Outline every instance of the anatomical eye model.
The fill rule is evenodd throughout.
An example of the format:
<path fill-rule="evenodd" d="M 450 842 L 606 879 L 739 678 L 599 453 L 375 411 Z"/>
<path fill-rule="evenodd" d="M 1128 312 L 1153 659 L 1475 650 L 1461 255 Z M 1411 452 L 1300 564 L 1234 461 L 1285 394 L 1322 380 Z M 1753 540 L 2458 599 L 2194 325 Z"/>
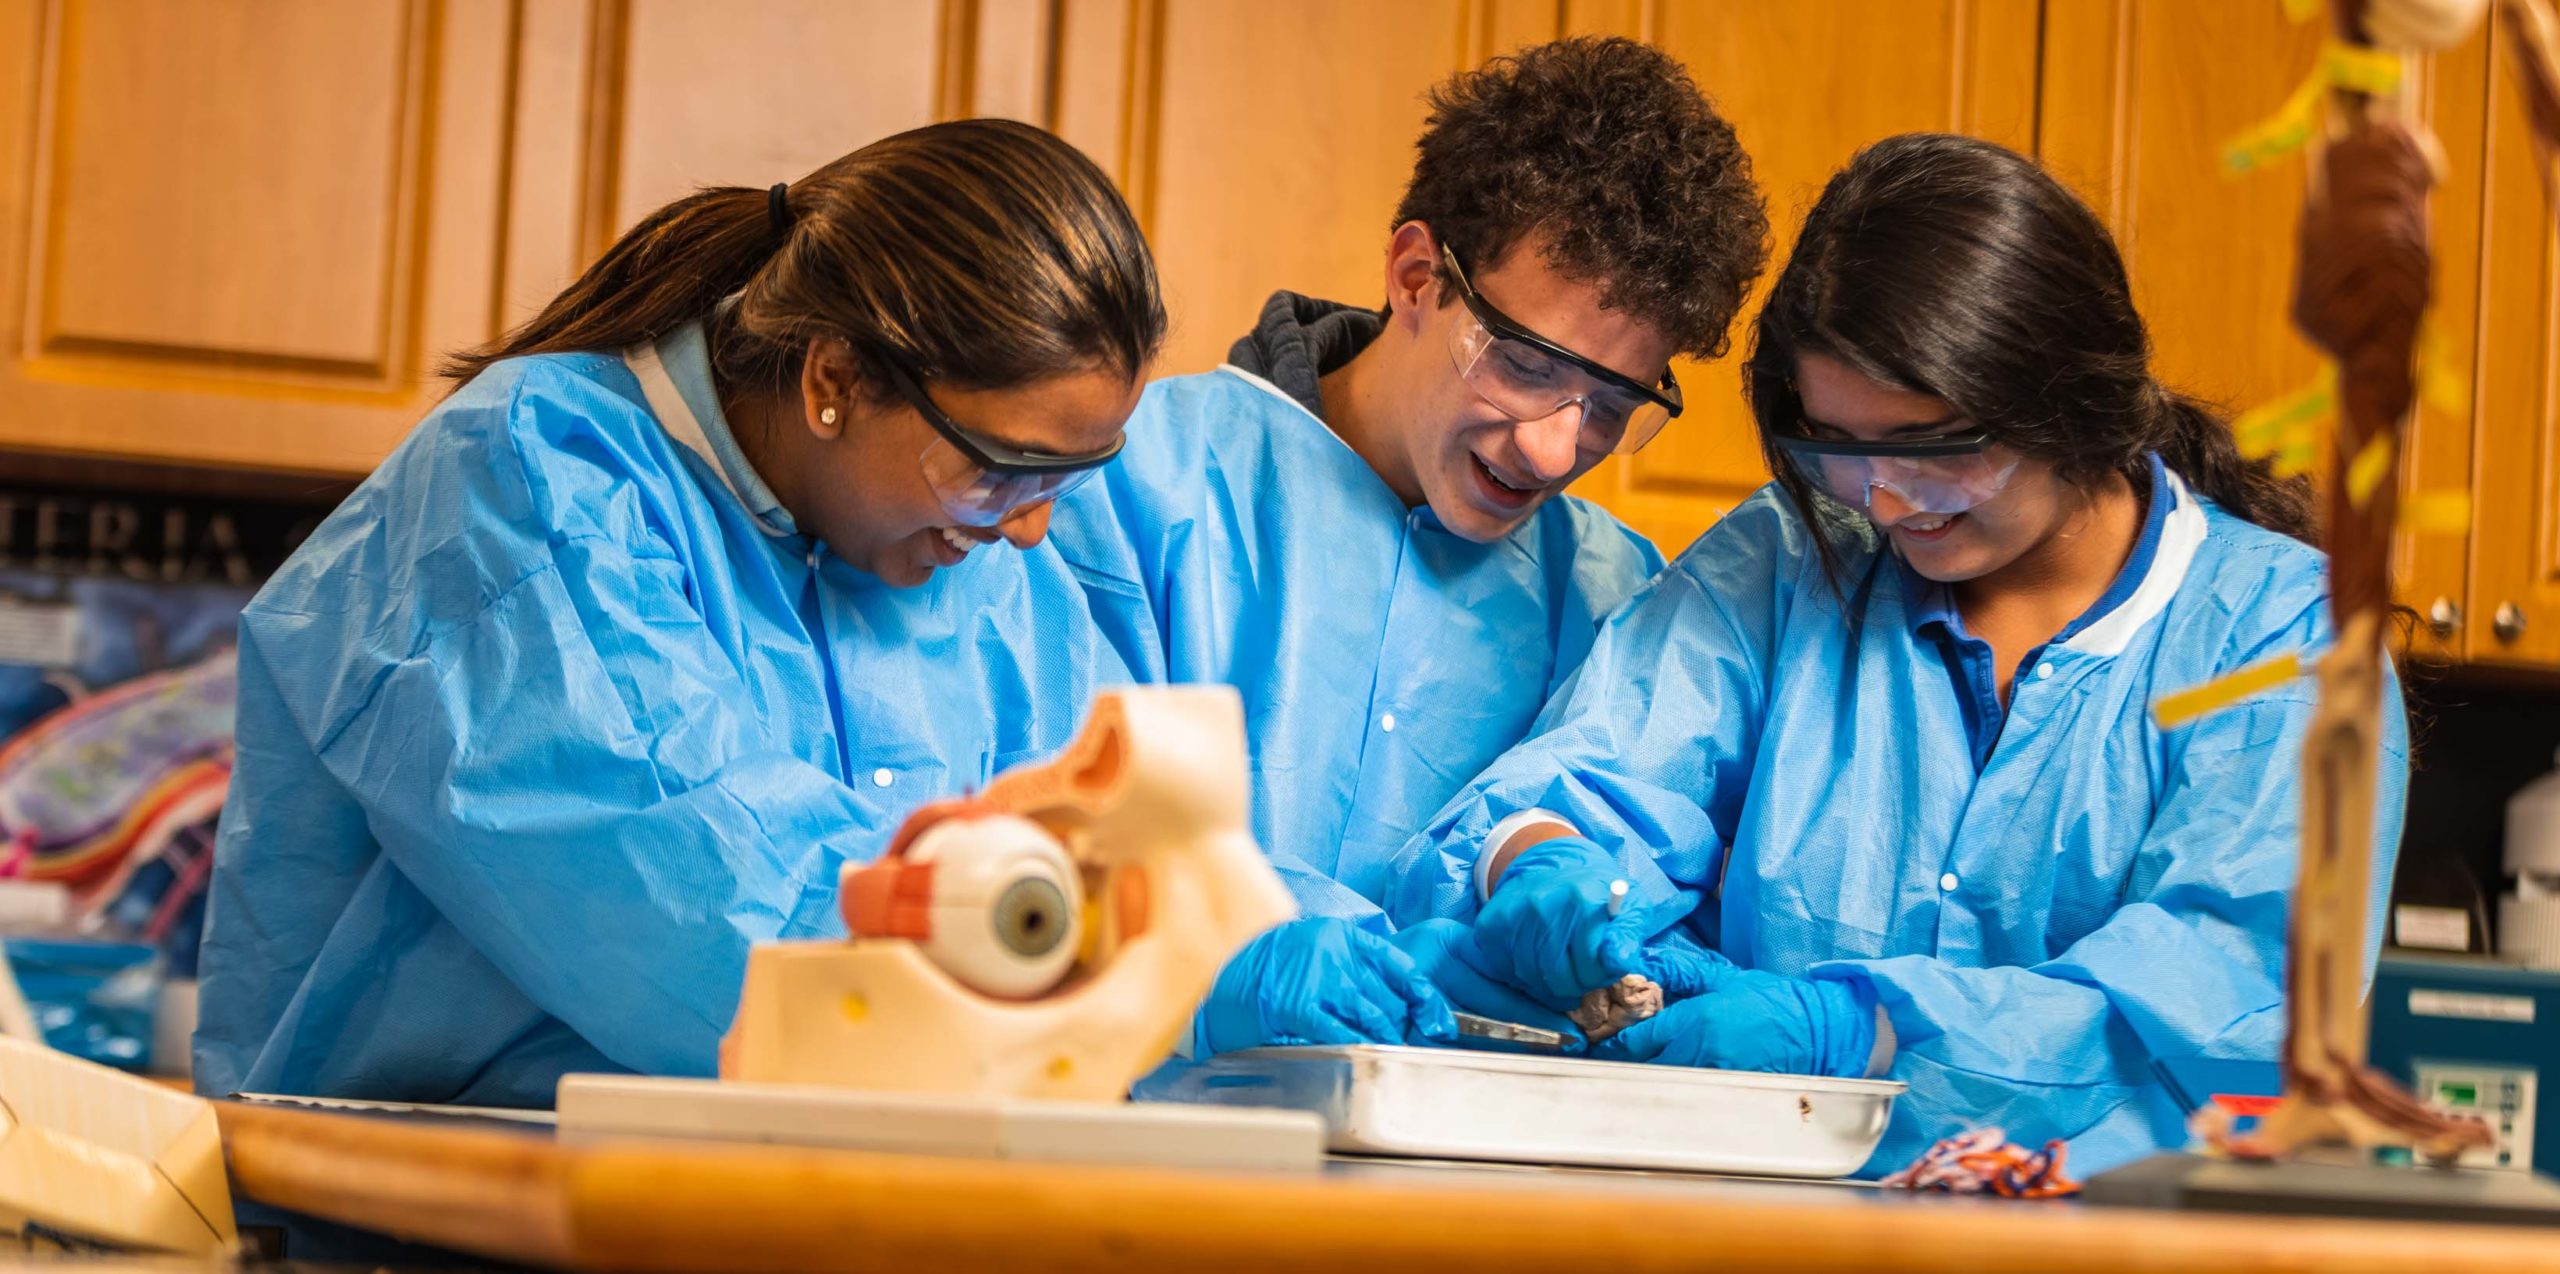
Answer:
<path fill-rule="evenodd" d="M 1168 1053 L 1221 966 L 1253 936 L 1295 914 L 1294 902 L 1246 828 L 1246 751 L 1239 698 L 1225 687 L 1156 687 L 1103 694 L 1084 730 L 1054 761 L 1001 775 L 982 794 L 917 810 L 879 860 L 844 873 L 847 940 L 764 944 L 752 952 L 739 1012 L 721 1051 L 723 1079 L 977 1097 L 1021 1097 L 1113 1102 Z"/>
<path fill-rule="evenodd" d="M 972 814 L 955 812 L 935 822 L 896 853 L 847 876 L 849 930 L 863 936 L 914 940 L 932 963 L 969 988 L 994 999 L 1034 999 L 1056 988 L 1073 969 L 1084 930 L 1084 874 L 1058 838 L 1028 818 L 994 809 Z"/>

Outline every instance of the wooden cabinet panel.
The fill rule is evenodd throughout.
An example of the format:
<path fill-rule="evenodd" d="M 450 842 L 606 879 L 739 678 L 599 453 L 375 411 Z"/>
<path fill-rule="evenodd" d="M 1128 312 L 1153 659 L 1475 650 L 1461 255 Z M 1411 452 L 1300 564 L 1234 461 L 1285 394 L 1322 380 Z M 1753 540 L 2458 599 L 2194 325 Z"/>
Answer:
<path fill-rule="evenodd" d="M 145 357 L 321 366 L 378 374 L 388 359 L 394 317 L 415 280 L 398 250 L 416 224 L 407 196 L 418 188 L 422 6 L 296 0 L 264 6 L 259 27 L 241 24 L 219 6 L 135 4 L 132 0 L 83 0 L 62 6 L 53 57 L 54 90 L 32 197 L 37 208 L 28 338 L 39 352 L 141 353 Z M 323 190 L 335 199 L 279 198 L 280 193 Z"/>
<path fill-rule="evenodd" d="M 620 16 L 618 90 L 601 108 L 614 120 L 604 141 L 614 153 L 610 197 L 599 213 L 605 236 L 597 249 L 645 213 L 703 184 L 763 185 L 793 179 L 872 140 L 933 121 L 945 75 L 944 6 L 907 0 L 761 0 L 749 6 L 716 0 L 630 0 Z"/>
<path fill-rule="evenodd" d="M 1736 322 L 1731 355 L 1710 365 L 1678 365 L 1690 409 L 1642 454 L 1605 463 L 1577 486 L 1673 554 L 1768 478 L 1740 389 L 1739 360 L 1749 347 L 1749 324 L 1822 184 L 1863 144 L 1909 131 L 1964 131 L 2027 150 L 2034 146 L 2036 0 L 1844 0 L 1838 3 L 1774 5 L 1748 0 L 1692 0 L 1653 5 L 1577 3 L 1572 16 L 1586 29 L 1641 35 L 1679 56 L 1737 130 L 1767 195 L 1773 236 L 1771 265 Z"/>
<path fill-rule="evenodd" d="M 27 89 L 0 98 L 0 368 L 0 445 L 344 473 L 371 465 L 426 402 L 420 383 L 433 352 L 485 338 L 491 317 L 511 13 L 505 0 L 311 0 L 295 4 L 212 0 L 17 0 L 0 6 L 0 59 Z"/>
<path fill-rule="evenodd" d="M 2228 140 L 2272 114 L 2309 72 L 2327 28 L 2319 20 L 2292 24 L 2277 5 L 2204 0 L 2095 0 L 2046 6 L 2041 156 L 2105 215 L 2128 259 L 2137 300 L 2153 335 L 2155 370 L 2165 382 L 2236 412 L 2301 386 L 2317 371 L 2320 357 L 2293 329 L 2289 312 L 2296 226 L 2307 173 L 2301 153 L 2236 178 L 2225 174 L 2220 156 Z M 2438 277 L 2433 325 L 2450 362 L 2470 366 L 2480 294 L 2482 118 L 2491 68 L 2485 34 L 2446 54 L 2413 62 L 2409 102 L 2444 144 L 2449 171 L 2434 200 Z M 2421 611 L 2464 606 L 2467 549 L 2460 537 L 2402 537 L 2398 547 L 2399 597 Z M 2472 423 L 2428 406 L 2411 431 L 2403 482 L 2411 492 L 2468 486 Z M 2464 641 L 2422 628 L 2412 647 L 2423 658 L 2459 657 Z"/>
<path fill-rule="evenodd" d="M 2470 588 L 2463 637 L 2466 657 L 2478 662 L 2560 665 L 2560 393 L 2555 393 L 2555 370 L 2560 368 L 2560 248 L 2554 248 L 2555 213 L 2512 76 L 2501 66 L 2493 75 L 2486 118 L 2486 213 L 2482 237 L 2481 342 L 2475 393 L 2478 415 L 2473 477 L 2476 515 L 2469 540 Z"/>
<path fill-rule="evenodd" d="M 1167 370 L 1188 371 L 1216 365 L 1233 338 L 1249 329 L 1269 291 L 1281 287 L 1357 304 L 1383 298 L 1383 248 L 1424 116 L 1423 91 L 1459 67 L 1466 53 L 1457 0 L 1414 0 L 1387 6 L 1368 0 L 1311 0 L 1293 4 L 1168 5 L 1162 15 L 1159 88 L 1164 107 L 1154 114 L 1149 224 L 1174 326 Z"/>
<path fill-rule="evenodd" d="M 639 214 L 698 185 L 788 180 L 875 138 L 952 113 L 1050 114 L 1048 6 L 1039 0 L 772 0 L 744 6 L 703 0 L 0 0 L 0 326 L 0 426 L 0 445 L 345 475 L 370 469 L 440 394 L 434 361 L 522 321 Z"/>
<path fill-rule="evenodd" d="M 2155 371 L 2175 388 L 2239 409 L 2299 386 L 2316 371 L 2316 355 L 2292 330 L 2288 317 L 2294 229 L 2305 183 L 2299 153 L 2242 177 L 2225 177 L 2219 157 L 2226 141 L 2276 111 L 2311 68 L 2326 27 L 2319 22 L 2290 23 L 2278 5 L 2219 0 L 2077 0 L 2046 7 L 2041 158 L 2103 213 L 2128 260 L 2138 305 L 2152 330 Z"/>
<path fill-rule="evenodd" d="M 2470 490 L 2482 402 L 2491 392 L 2482 377 L 2484 201 L 2490 181 L 2488 144 L 2492 80 L 2506 81 L 2508 72 L 2493 61 L 2492 31 L 2488 26 L 2460 48 L 2417 64 L 2409 100 L 2444 148 L 2447 171 L 2432 200 L 2436 273 L 2430 323 L 2445 363 L 2466 381 L 2465 402 L 2423 402 L 2407 435 L 2402 476 L 2404 511 L 2415 494 Z M 2473 534 L 2418 533 L 2405 526 L 2395 542 L 2394 571 L 2398 600 L 2419 612 L 2420 622 L 2409 635 L 2409 654 L 2433 662 L 2452 661 L 2480 648 L 2465 630 L 2486 631 L 2473 620 L 2469 583 Z M 2497 104 L 2509 127 L 2521 128 L 2520 103 Z"/>
<path fill-rule="evenodd" d="M 1269 293 L 1284 288 L 1353 304 L 1382 298 L 1384 249 L 1426 111 L 1423 95 L 1432 84 L 1493 54 L 1556 34 L 1556 5 L 1512 0 L 1417 0 L 1384 6 L 1367 0 L 1318 0 L 1282 5 L 1236 0 L 1066 0 L 1060 26 L 1056 127 L 1119 179 L 1154 247 L 1173 325 L 1161 374 L 1182 374 L 1216 366 L 1234 339 L 1249 330 Z"/>

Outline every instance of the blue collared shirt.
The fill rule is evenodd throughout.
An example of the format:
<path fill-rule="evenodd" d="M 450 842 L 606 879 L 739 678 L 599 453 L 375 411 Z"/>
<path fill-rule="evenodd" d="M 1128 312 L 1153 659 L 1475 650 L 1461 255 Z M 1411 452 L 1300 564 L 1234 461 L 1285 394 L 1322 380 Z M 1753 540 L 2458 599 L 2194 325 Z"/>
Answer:
<path fill-rule="evenodd" d="M 1968 633 L 1949 585 L 1922 576 L 1897 559 L 1911 632 L 1932 641 L 1946 659 L 1977 770 L 1987 764 L 2005 722 L 2006 710 L 1999 692 L 1994 653 L 1989 643 Z M 2168 517 L 2177 500 L 2159 456 L 2150 456 L 2146 517 L 2129 557 L 2104 594 L 2055 636 L 2027 651 L 2014 671 L 2021 677 L 2034 668 L 2052 643 L 2065 642 L 2123 606 L 2152 569 Z"/>

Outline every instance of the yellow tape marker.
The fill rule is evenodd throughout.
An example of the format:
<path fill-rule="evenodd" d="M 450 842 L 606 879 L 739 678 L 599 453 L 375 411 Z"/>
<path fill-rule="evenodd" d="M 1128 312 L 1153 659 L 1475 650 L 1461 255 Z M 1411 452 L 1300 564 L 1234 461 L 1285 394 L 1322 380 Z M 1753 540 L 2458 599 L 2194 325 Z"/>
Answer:
<path fill-rule="evenodd" d="M 2162 729 L 2174 728 L 2221 709 L 2240 700 L 2301 676 L 2302 670 L 2299 651 L 2252 663 L 2201 685 L 2167 695 L 2153 702 L 2153 714 Z"/>
<path fill-rule="evenodd" d="M 2417 349 L 2417 376 L 2421 402 L 2444 416 L 2458 419 L 2469 414 L 2468 382 L 2437 326 L 2430 319 L 2421 327 Z"/>
<path fill-rule="evenodd" d="M 2245 412 L 2232 423 L 2235 440 L 2245 459 L 2256 460 L 2271 456 L 2304 439 L 2319 419 L 2335 409 L 2335 367 L 2326 364 L 2310 384 Z"/>
<path fill-rule="evenodd" d="M 2227 176 L 2239 176 L 2284 157 L 2304 145 L 2312 134 L 2321 93 L 2327 88 L 2324 62 L 2288 97 L 2276 113 L 2235 135 L 2222 149 L 2222 162 Z"/>
<path fill-rule="evenodd" d="M 2321 94 L 2333 89 L 2358 92 L 2375 97 L 2391 96 L 2399 91 L 2404 65 L 2398 54 L 2346 44 L 2333 39 L 2325 43 L 2309 74 L 2273 115 L 2235 135 L 2223 148 L 2222 159 L 2227 176 L 2239 176 L 2292 153 L 2307 143 L 2318 125 Z"/>
<path fill-rule="evenodd" d="M 2363 510 L 2384 479 L 2397 451 L 2393 434 L 2383 433 L 2371 438 L 2350 463 L 2346 478 L 2346 489 L 2353 507 Z"/>
<path fill-rule="evenodd" d="M 2332 40 L 2323 47 L 2319 73 L 2330 87 L 2378 97 L 2396 94 L 2400 88 L 2404 64 L 2400 54 L 2375 48 L 2351 45 Z"/>
<path fill-rule="evenodd" d="M 2403 525 L 2414 533 L 2426 535 L 2459 535 L 2468 531 L 2472 518 L 2472 498 L 2468 491 L 2453 489 L 2429 491 L 2416 494 L 2403 506 Z"/>
<path fill-rule="evenodd" d="M 2317 421 L 2307 419 L 2269 427 L 2261 426 L 2238 438 L 2238 449 L 2245 460 L 2259 461 L 2296 451 L 2314 444 L 2317 439 Z"/>
<path fill-rule="evenodd" d="M 2283 480 L 2312 473 L 2316 467 L 2317 456 L 2314 438 L 2304 438 L 2289 443 L 2273 457 L 2270 469 L 2271 476 Z"/>

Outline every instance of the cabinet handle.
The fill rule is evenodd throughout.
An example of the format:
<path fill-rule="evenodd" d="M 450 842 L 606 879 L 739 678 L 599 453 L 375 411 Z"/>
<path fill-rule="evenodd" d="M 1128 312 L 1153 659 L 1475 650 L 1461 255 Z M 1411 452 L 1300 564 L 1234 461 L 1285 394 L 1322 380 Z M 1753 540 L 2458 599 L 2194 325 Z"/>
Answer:
<path fill-rule="evenodd" d="M 2502 602 L 2493 616 L 2493 630 L 2497 638 L 2503 643 L 2511 644 L 2521 639 L 2526 629 L 2527 619 L 2525 612 L 2513 602 Z"/>
<path fill-rule="evenodd" d="M 2451 639 L 2459 630 L 2462 623 L 2462 609 L 2448 597 L 2439 596 L 2431 605 L 2427 613 L 2429 626 L 2434 635 L 2441 639 Z"/>

